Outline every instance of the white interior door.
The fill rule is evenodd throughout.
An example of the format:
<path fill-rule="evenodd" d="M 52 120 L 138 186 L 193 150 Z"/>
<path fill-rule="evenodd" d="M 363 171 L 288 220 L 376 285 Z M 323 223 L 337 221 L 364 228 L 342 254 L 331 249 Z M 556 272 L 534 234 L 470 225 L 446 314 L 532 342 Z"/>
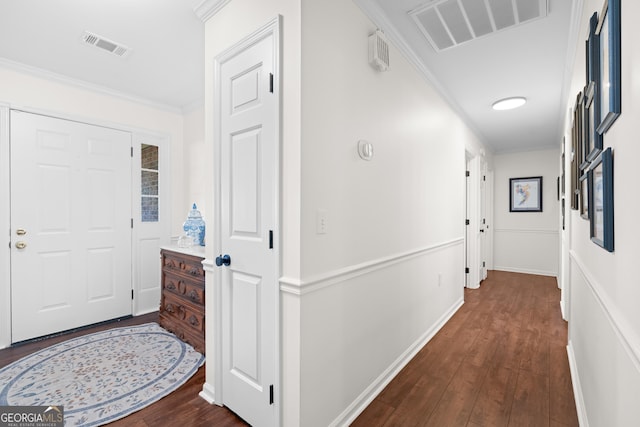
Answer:
<path fill-rule="evenodd" d="M 277 35 L 271 30 L 239 45 L 235 51 L 218 60 L 220 99 L 220 219 L 220 250 L 230 257 L 229 265 L 221 265 L 222 373 L 222 402 L 253 426 L 272 426 L 277 424 L 277 365 L 278 290 L 279 258 L 277 244 L 278 229 L 279 147 L 278 127 L 279 109 L 277 82 L 274 82 Z M 225 260 L 218 256 L 217 264 Z"/>
<path fill-rule="evenodd" d="M 18 111 L 11 111 L 11 264 L 12 342 L 19 341 L 131 314 L 131 135 L 126 132 Z"/>

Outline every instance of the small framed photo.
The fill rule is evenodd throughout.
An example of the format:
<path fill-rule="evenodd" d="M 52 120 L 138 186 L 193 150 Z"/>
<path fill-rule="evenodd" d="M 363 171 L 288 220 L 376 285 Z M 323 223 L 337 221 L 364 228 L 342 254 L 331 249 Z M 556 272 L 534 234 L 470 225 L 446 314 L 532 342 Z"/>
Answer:
<path fill-rule="evenodd" d="M 585 111 L 585 149 L 586 153 L 585 162 L 587 166 L 595 159 L 602 150 L 603 144 L 603 140 L 602 135 L 597 132 L 597 127 L 599 120 L 598 102 L 595 98 L 596 92 L 596 86 L 594 82 L 591 82 L 585 92 L 585 101 L 584 105 Z"/>
<path fill-rule="evenodd" d="M 510 212 L 543 212 L 542 199 L 542 191 L 543 179 L 542 175 L 537 177 L 515 178 L 510 178 L 510 193 L 509 197 L 510 203 Z"/>
<path fill-rule="evenodd" d="M 586 173 L 581 177 L 580 182 L 581 186 L 580 191 L 580 213 L 582 218 L 588 220 L 589 218 L 589 205 L 590 195 L 589 190 L 590 188 L 589 175 L 590 174 Z"/>
<path fill-rule="evenodd" d="M 606 250 L 610 252 L 614 252 L 614 224 L 613 177 L 613 158 L 611 148 L 606 149 L 594 161 L 588 172 L 590 182 L 592 186 L 591 191 L 592 196 L 589 202 L 589 214 L 591 221 L 590 232 L 592 241 Z"/>
<path fill-rule="evenodd" d="M 606 132 L 621 113 L 621 23 L 620 0 L 605 0 L 604 6 L 600 16 L 596 30 L 596 35 L 599 40 L 598 52 L 600 69 L 599 76 L 599 97 L 600 121 L 596 131 L 601 135 Z"/>

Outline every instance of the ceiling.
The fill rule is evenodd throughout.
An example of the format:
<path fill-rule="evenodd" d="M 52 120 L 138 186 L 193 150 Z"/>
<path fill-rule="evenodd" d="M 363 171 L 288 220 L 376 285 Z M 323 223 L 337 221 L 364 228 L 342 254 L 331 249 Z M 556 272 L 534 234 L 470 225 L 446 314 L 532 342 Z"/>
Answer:
<path fill-rule="evenodd" d="M 203 0 L 0 0 L 0 64 L 61 79 L 68 79 L 110 92 L 114 92 L 178 111 L 186 111 L 203 103 L 204 71 L 204 26 L 194 11 Z M 522 7 L 533 2 L 543 3 L 543 18 L 534 19 L 443 49 L 435 49 L 409 13 L 444 1 L 449 9 L 458 7 L 455 2 L 470 7 L 484 0 L 353 0 L 437 89 L 491 150 L 496 153 L 557 147 L 561 140 L 564 111 L 563 91 L 569 46 L 576 43 L 570 40 L 570 31 L 575 0 L 485 0 L 496 7 L 496 18 L 509 3 Z M 130 49 L 121 57 L 87 44 L 81 39 L 85 30 Z M 490 107 L 494 101 L 511 96 L 524 96 L 529 100 L 523 108 L 507 111 L 495 111 Z"/>
<path fill-rule="evenodd" d="M 0 0 L 0 65 L 8 65 L 20 68 L 25 64 L 27 70 L 37 73 L 43 69 L 48 77 L 67 78 L 109 91 L 118 93 L 169 109 L 184 111 L 204 103 L 204 25 L 193 10 L 203 0 Z M 87 44 L 81 39 L 85 30 L 130 48 L 129 53 L 121 57 Z"/>
<path fill-rule="evenodd" d="M 565 104 L 563 90 L 567 66 L 568 48 L 574 41 L 570 41 L 573 3 L 578 0 L 548 0 L 548 13 L 546 17 L 525 22 L 439 51 L 433 47 L 409 13 L 434 4 L 457 2 L 454 0 L 354 0 L 387 36 L 422 72 L 424 76 L 436 86 L 453 107 L 465 120 L 490 150 L 496 153 L 532 150 L 559 146 L 562 136 Z M 496 111 L 491 108 L 495 101 L 512 96 L 524 96 L 529 101 L 522 108 L 506 111 Z M 513 4 L 537 3 L 538 0 L 459 0 L 461 4 L 495 4 L 499 10 L 504 10 L 504 3 Z M 393 56 L 390 61 L 393 68 Z"/>

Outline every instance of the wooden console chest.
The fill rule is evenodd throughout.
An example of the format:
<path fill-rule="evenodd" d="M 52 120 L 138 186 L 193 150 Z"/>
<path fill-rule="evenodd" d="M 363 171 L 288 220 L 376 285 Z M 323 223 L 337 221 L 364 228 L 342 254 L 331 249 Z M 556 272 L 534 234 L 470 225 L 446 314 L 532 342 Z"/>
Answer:
<path fill-rule="evenodd" d="M 161 249 L 162 270 L 161 277 L 162 289 L 159 315 L 160 325 L 177 336 L 182 340 L 194 347 L 199 352 L 205 354 L 205 277 L 202 263 L 203 257 L 188 254 L 176 251 Z"/>

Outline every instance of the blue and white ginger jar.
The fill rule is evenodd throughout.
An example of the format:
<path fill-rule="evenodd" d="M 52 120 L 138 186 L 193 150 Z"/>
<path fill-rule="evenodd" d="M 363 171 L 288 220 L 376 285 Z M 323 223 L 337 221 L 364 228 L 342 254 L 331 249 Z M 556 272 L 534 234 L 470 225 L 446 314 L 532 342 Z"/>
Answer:
<path fill-rule="evenodd" d="M 200 212 L 197 208 L 196 204 L 194 202 L 192 209 L 189 211 L 187 219 L 183 225 L 184 232 L 193 239 L 193 244 L 196 245 L 205 246 L 204 240 L 205 234 L 205 221 L 203 220 Z"/>

